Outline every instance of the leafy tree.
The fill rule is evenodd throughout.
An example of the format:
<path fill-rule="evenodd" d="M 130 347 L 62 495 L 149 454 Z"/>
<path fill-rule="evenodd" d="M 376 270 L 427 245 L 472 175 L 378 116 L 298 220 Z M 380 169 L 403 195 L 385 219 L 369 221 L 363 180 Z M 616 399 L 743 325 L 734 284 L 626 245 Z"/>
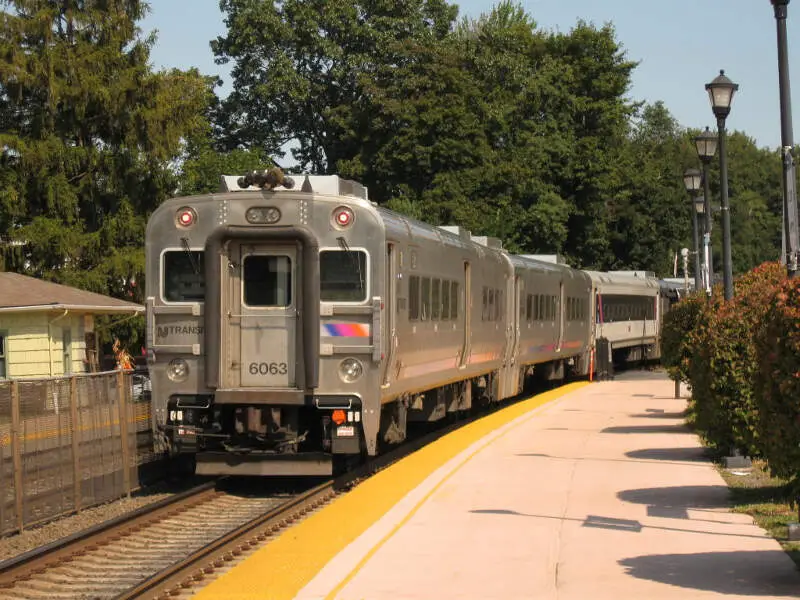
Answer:
<path fill-rule="evenodd" d="M 694 149 L 690 145 L 684 131 L 661 102 L 642 107 L 632 122 L 630 133 L 618 156 L 615 174 L 621 184 L 615 199 L 608 205 L 611 249 L 613 256 L 610 268 L 651 270 L 663 276 L 671 273 L 673 253 L 680 247 L 691 247 L 691 207 L 682 183 L 683 165 L 694 159 Z"/>
<path fill-rule="evenodd" d="M 253 170 L 264 169 L 272 165 L 272 161 L 259 149 L 248 150 L 236 149 L 225 152 L 216 151 L 208 139 L 204 139 L 201 143 L 193 144 L 188 148 L 180 169 L 179 178 L 178 195 L 188 195 L 210 193 L 219 191 L 221 175 L 240 175 Z"/>
<path fill-rule="evenodd" d="M 569 106 L 571 139 L 569 159 L 557 174 L 562 196 L 572 203 L 574 207 L 568 223 L 567 253 L 576 258 L 576 264 L 606 268 L 615 261 L 611 247 L 608 210 L 621 186 L 615 166 L 626 138 L 629 120 L 635 108 L 625 97 L 630 86 L 630 76 L 636 64 L 628 59 L 610 24 L 598 29 L 580 21 L 569 34 L 554 34 L 549 41 L 551 51 L 563 65 L 563 80 L 572 98 Z"/>
<path fill-rule="evenodd" d="M 340 160 L 352 158 L 359 150 L 370 115 L 363 111 L 360 78 L 372 76 L 380 65 L 400 64 L 402 57 L 393 54 L 398 40 L 441 39 L 447 35 L 458 9 L 442 0 L 412 0 L 401 2 L 390 0 L 285 0 L 278 2 L 263 0 L 221 0 L 220 5 L 226 16 L 227 34 L 211 42 L 219 63 L 235 62 L 232 71 L 234 83 L 232 94 L 222 103 L 218 118 L 219 143 L 226 149 L 258 147 L 268 155 L 283 156 L 281 148 L 294 139 L 298 146 L 292 152 L 300 167 L 320 173 L 335 172 Z"/>
<path fill-rule="evenodd" d="M 141 0 L 3 0 L 0 15 L 0 147 L 2 151 L 0 178 L 0 248 L 5 268 L 136 301 L 143 301 L 143 238 L 146 215 L 175 189 L 177 181 L 169 163 L 179 154 L 184 138 L 205 125 L 204 113 L 211 94 L 210 83 L 195 70 L 152 73 L 148 61 L 153 38 L 142 39 L 136 24 L 148 6 Z"/>

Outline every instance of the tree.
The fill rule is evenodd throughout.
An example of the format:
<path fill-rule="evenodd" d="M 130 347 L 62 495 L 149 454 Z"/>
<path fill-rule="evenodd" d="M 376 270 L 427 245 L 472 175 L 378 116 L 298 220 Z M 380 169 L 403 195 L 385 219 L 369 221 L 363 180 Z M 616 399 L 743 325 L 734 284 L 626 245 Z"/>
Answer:
<path fill-rule="evenodd" d="M 226 16 L 227 34 L 211 42 L 219 63 L 233 62 L 233 91 L 222 104 L 217 119 L 218 140 L 222 149 L 258 148 L 269 156 L 283 156 L 282 148 L 292 140 L 298 146 L 291 151 L 300 169 L 323 173 L 335 173 L 340 160 L 349 159 L 357 154 L 371 116 L 364 110 L 361 78 L 372 76 L 380 66 L 402 63 L 402 56 L 393 55 L 398 41 L 442 39 L 447 35 L 458 9 L 442 0 L 358 0 L 354 2 L 346 0 L 221 0 L 220 5 Z"/>
<path fill-rule="evenodd" d="M 625 96 L 629 89 L 631 73 L 637 64 L 628 60 L 611 24 L 598 29 L 580 21 L 569 34 L 553 34 L 549 41 L 550 52 L 560 61 L 563 81 L 572 100 L 569 106 L 571 139 L 568 158 L 554 174 L 562 196 L 574 206 L 568 224 L 567 253 L 574 257 L 577 265 L 592 265 L 596 268 L 607 268 L 617 260 L 611 249 L 608 211 L 621 187 L 616 164 L 625 141 L 629 120 L 634 113 L 634 106 Z"/>
<path fill-rule="evenodd" d="M 195 70 L 152 73 L 148 61 L 153 38 L 142 39 L 136 23 L 145 14 L 146 4 L 139 0 L 4 0 L 0 20 L 0 139 L 3 169 L 0 178 L 0 235 L 6 239 L 6 266 L 29 274 L 128 299 L 142 301 L 143 237 L 146 215 L 174 190 L 177 182 L 169 163 L 179 155 L 184 139 L 205 127 L 205 111 L 211 96 L 211 82 Z"/>

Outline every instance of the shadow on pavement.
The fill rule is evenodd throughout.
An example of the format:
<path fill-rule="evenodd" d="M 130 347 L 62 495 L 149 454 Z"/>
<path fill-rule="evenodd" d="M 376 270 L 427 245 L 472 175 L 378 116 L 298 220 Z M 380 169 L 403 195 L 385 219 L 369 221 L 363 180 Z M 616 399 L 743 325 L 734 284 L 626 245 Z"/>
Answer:
<path fill-rule="evenodd" d="M 677 412 L 666 412 L 662 410 L 649 409 L 644 413 L 632 414 L 628 415 L 632 418 L 642 418 L 665 419 L 684 419 L 686 415 L 685 411 Z"/>
<path fill-rule="evenodd" d="M 685 461 L 692 462 L 710 462 L 711 460 L 706 450 L 701 447 L 676 447 L 672 448 L 651 448 L 635 450 L 626 452 L 624 455 L 632 459 L 672 461 L 681 462 Z"/>
<path fill-rule="evenodd" d="M 622 501 L 656 507 L 663 509 L 686 508 L 694 509 L 699 508 L 727 508 L 729 504 L 729 490 L 727 486 L 721 485 L 713 486 L 679 486 L 635 489 L 625 490 L 617 493 L 617 497 Z"/>
<path fill-rule="evenodd" d="M 637 578 L 685 588 L 741 596 L 757 596 L 800 597 L 800 576 L 785 553 L 780 550 L 768 551 L 743 551 L 684 554 L 655 554 L 624 559 L 618 563 L 626 569 L 627 574 Z"/>
<path fill-rule="evenodd" d="M 692 433 L 684 424 L 676 424 L 674 425 L 647 425 L 625 426 L 613 426 L 602 429 L 600 433 L 631 434 L 664 433 Z"/>

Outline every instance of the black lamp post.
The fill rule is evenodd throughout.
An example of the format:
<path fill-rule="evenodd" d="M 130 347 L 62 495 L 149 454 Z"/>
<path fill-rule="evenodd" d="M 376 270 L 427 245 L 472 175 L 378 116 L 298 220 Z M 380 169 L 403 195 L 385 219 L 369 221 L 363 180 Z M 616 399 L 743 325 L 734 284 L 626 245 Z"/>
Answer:
<path fill-rule="evenodd" d="M 715 155 L 718 143 L 718 137 L 706 127 L 705 131 L 694 138 L 694 141 L 697 153 L 703 165 L 704 202 L 705 228 L 703 239 L 704 255 L 706 267 L 708 282 L 707 290 L 710 294 L 713 280 L 713 255 L 711 243 L 712 221 L 712 212 L 710 204 L 711 197 L 710 190 L 710 178 L 709 174 L 711 161 Z"/>
<path fill-rule="evenodd" d="M 713 112 L 717 119 L 720 154 L 720 180 L 723 223 L 723 270 L 724 296 L 726 300 L 731 300 L 733 296 L 733 282 L 732 269 L 730 212 L 728 194 L 728 185 L 726 155 L 725 121 L 730 112 L 733 97 L 739 86 L 732 82 L 721 69 L 719 76 L 705 86 L 709 94 Z"/>
<path fill-rule="evenodd" d="M 783 158 L 783 209 L 784 215 L 783 230 L 783 236 L 785 247 L 785 258 L 789 277 L 797 277 L 798 267 L 798 219 L 795 180 L 795 166 L 793 154 L 793 139 L 791 105 L 790 79 L 789 72 L 787 34 L 787 17 L 789 0 L 771 0 L 774 10 L 777 27 L 781 125 L 781 139 Z"/>
<path fill-rule="evenodd" d="M 694 244 L 695 264 L 695 290 L 698 291 L 703 287 L 699 244 L 698 221 L 695 196 L 701 186 L 701 174 L 699 170 L 695 169 L 689 169 L 684 172 L 684 185 L 692 200 L 693 240 Z"/>

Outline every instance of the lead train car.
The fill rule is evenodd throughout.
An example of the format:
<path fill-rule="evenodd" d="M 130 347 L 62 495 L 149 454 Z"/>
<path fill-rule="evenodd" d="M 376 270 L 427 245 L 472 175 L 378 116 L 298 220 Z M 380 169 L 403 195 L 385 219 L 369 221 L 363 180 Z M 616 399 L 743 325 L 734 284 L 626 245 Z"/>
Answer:
<path fill-rule="evenodd" d="M 304 176 L 301 189 L 239 189 L 236 177 L 223 177 L 223 193 L 167 200 L 151 215 L 146 231 L 146 347 L 152 386 L 154 428 L 163 452 L 195 458 L 199 474 L 299 475 L 326 474 L 360 456 L 378 454 L 381 445 L 403 441 L 409 421 L 436 421 L 451 413 L 516 395 L 531 374 L 552 378 L 563 377 L 565 367 L 586 374 L 592 337 L 591 279 L 581 271 L 507 254 L 496 240 L 476 238 L 457 228 L 435 228 L 380 208 L 368 201 L 366 188 L 334 176 Z"/>

